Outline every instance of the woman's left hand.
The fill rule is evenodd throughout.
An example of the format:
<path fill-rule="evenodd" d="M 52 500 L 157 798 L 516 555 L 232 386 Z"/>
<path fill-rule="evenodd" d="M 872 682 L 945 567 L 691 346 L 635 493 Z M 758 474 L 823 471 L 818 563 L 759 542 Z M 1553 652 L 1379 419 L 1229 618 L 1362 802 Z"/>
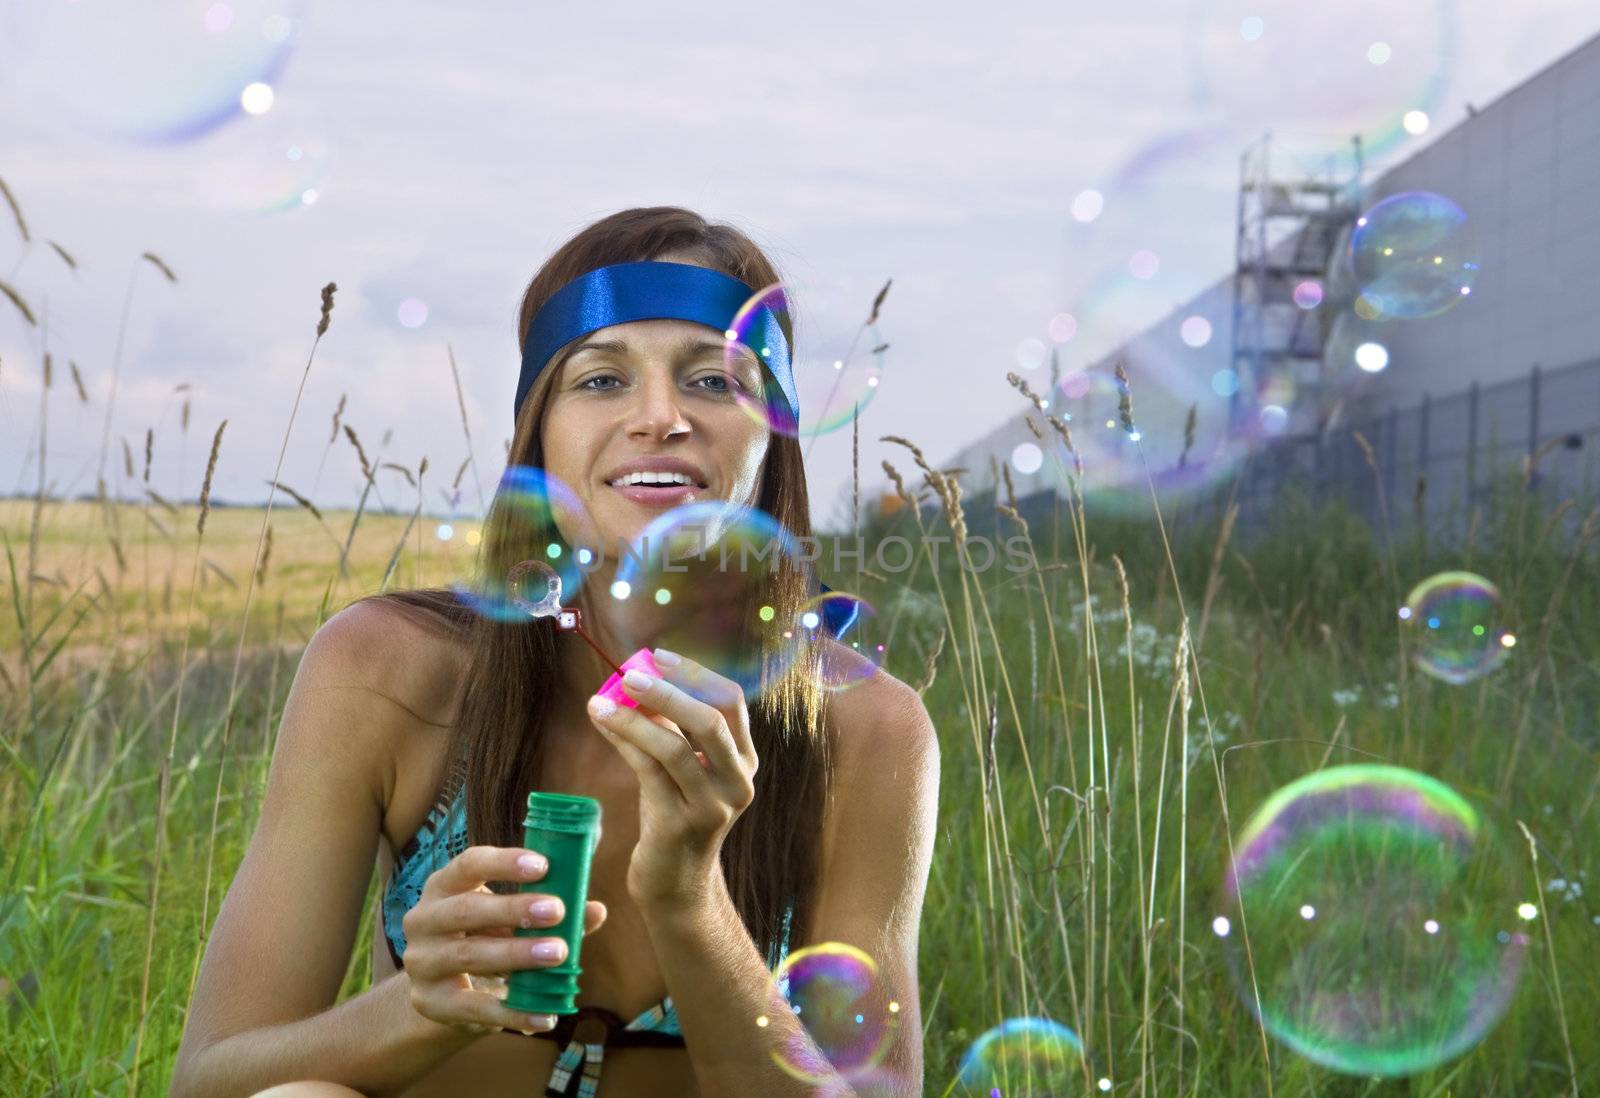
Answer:
<path fill-rule="evenodd" d="M 722 842 L 736 820 L 754 799 L 754 776 L 758 765 L 742 686 L 688 658 L 656 649 L 654 655 L 664 677 L 635 685 L 640 672 L 629 671 L 622 680 L 626 693 L 640 704 L 637 709 L 614 705 L 608 714 L 600 697 L 590 698 L 588 712 L 597 729 L 613 744 L 638 776 L 640 787 L 640 835 L 628 868 L 628 892 L 642 910 L 673 910 L 693 906 L 721 883 L 720 854 Z"/>

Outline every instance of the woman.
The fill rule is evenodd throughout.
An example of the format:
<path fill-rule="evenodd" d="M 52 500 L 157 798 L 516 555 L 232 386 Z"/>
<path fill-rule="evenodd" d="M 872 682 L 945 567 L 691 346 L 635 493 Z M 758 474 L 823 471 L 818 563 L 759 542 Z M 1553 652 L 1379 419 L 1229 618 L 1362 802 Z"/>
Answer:
<path fill-rule="evenodd" d="M 693 658 L 656 651 L 661 677 L 626 689 L 637 705 L 604 713 L 589 702 L 611 667 L 548 621 L 503 622 L 438 589 L 360 599 L 324 623 L 306 649 L 285 707 L 259 824 L 209 938 L 174 1075 L 173 1095 L 540 1095 L 709 1095 L 920 1094 L 923 1079 L 916 940 L 933 839 L 940 762 L 933 727 L 916 693 L 883 671 L 839 693 L 823 690 L 820 669 L 851 650 L 824 637 L 778 676 L 740 682 Z M 799 538 L 811 534 L 800 445 L 739 405 L 734 387 L 797 415 L 788 367 L 724 335 L 728 288 L 751 292 L 779 281 L 770 260 L 740 231 L 673 206 L 626 210 L 593 223 L 557 251 L 528 285 L 518 319 L 524 362 L 508 465 L 546 470 L 578 498 L 553 516 L 569 546 L 580 515 L 600 541 L 603 563 L 573 598 L 586 631 L 619 659 L 668 632 L 688 609 L 599 598 L 618 564 L 611 552 L 674 503 L 698 499 L 753 505 Z M 578 1017 L 534 1018 L 506 1008 L 501 975 L 562 960 L 560 939 L 514 937 L 514 927 L 553 927 L 562 914 L 515 890 L 549 868 L 521 843 L 526 794 L 533 789 L 591 795 L 602 803 L 603 832 L 592 863 Z M 877 962 L 876 1006 L 894 1000 L 887 1051 L 869 1074 L 843 1079 L 779 995 L 770 972 L 788 950 L 842 941 Z M 371 989 L 336 1006 L 376 852 L 385 885 Z M 533 555 L 515 510 L 498 497 L 485 529 L 486 575 Z M 816 581 L 785 563 L 754 595 L 794 615 Z M 660 468 L 668 458 L 690 472 L 691 486 L 643 491 L 617 482 L 619 469 Z M 607 288 L 624 274 L 638 275 L 654 307 Z M 787 352 L 794 336 L 787 315 L 758 313 Z"/>

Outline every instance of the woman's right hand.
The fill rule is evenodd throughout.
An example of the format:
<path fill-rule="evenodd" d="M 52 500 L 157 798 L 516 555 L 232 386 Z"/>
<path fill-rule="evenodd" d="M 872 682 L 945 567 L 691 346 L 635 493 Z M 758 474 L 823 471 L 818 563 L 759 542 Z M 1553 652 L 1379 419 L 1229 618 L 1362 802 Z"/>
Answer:
<path fill-rule="evenodd" d="M 515 937 L 514 928 L 554 927 L 565 917 L 560 897 L 536 892 L 495 893 L 486 886 L 489 881 L 529 882 L 543 878 L 548 868 L 545 858 L 532 850 L 481 845 L 468 847 L 427 878 L 417 903 L 401 919 L 406 941 L 403 966 L 410 980 L 410 1002 L 416 1011 L 431 1020 L 482 1035 L 507 1028 L 527 1033 L 554 1028 L 554 1016 L 519 1013 L 502 1004 L 508 989 L 504 978 L 512 970 L 555 966 L 567 958 L 566 943 L 559 937 Z M 583 933 L 591 933 L 604 922 L 607 912 L 602 902 L 587 902 Z"/>

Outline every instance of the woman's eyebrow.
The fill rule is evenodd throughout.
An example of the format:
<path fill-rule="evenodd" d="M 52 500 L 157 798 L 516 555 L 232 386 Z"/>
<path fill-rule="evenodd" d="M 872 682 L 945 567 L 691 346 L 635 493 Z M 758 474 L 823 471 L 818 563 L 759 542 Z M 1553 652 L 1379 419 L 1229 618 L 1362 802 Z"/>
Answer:
<path fill-rule="evenodd" d="M 723 353 L 728 341 L 723 340 L 689 337 L 679 343 L 674 356 L 674 362 L 680 362 L 712 352 Z M 574 358 L 580 353 L 591 350 L 624 355 L 630 353 L 630 347 L 624 340 L 613 338 L 609 339 L 587 340 L 573 349 L 568 358 Z M 753 363 L 754 355 L 745 345 L 739 343 L 739 357 L 748 357 Z"/>

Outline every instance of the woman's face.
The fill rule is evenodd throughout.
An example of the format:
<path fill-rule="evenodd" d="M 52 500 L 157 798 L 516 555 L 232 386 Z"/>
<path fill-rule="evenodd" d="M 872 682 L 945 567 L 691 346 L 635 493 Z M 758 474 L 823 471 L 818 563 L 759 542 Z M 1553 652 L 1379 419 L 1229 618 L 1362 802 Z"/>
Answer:
<path fill-rule="evenodd" d="M 761 369 L 752 351 L 738 343 L 738 358 L 727 358 L 723 335 L 706 326 L 678 319 L 650 319 L 604 327 L 583 338 L 560 362 L 542 423 L 544 467 L 575 492 L 600 540 L 606 561 L 615 562 L 619 543 L 634 540 L 648 523 L 673 508 L 692 502 L 718 499 L 755 505 L 771 432 L 736 400 L 736 387 L 758 397 L 762 391 Z M 630 486 L 618 483 L 618 470 L 642 461 L 648 469 L 663 459 L 677 459 L 693 483 L 685 487 Z M 577 532 L 562 530 L 570 541 Z"/>

